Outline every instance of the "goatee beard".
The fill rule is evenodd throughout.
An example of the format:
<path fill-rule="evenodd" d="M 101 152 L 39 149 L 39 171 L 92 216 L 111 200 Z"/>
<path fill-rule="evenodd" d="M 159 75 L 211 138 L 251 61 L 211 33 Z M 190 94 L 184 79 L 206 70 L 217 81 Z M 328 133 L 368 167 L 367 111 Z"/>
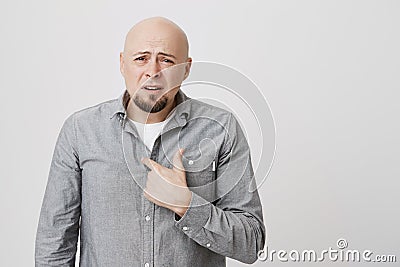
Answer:
<path fill-rule="evenodd" d="M 164 95 L 159 99 L 157 100 L 156 96 L 152 95 L 149 96 L 149 97 L 152 102 L 155 101 L 157 101 L 153 104 L 148 103 L 141 98 L 140 97 L 137 93 L 133 99 L 133 100 L 137 107 L 138 107 L 142 110 L 148 113 L 155 113 L 159 112 L 165 108 L 167 104 L 168 100 L 168 98 Z"/>

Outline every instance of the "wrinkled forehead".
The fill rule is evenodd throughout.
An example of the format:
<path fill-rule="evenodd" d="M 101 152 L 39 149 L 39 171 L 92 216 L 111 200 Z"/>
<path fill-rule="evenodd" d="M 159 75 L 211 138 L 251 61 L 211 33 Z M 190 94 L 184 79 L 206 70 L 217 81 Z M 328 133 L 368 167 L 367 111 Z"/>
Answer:
<path fill-rule="evenodd" d="M 125 41 L 124 52 L 129 54 L 133 54 L 142 51 L 148 51 L 152 53 L 164 52 L 165 53 L 174 55 L 178 58 L 185 59 L 188 53 L 188 45 L 186 37 L 183 32 L 178 30 L 165 27 L 153 27 L 147 27 L 133 28 L 128 34 Z"/>

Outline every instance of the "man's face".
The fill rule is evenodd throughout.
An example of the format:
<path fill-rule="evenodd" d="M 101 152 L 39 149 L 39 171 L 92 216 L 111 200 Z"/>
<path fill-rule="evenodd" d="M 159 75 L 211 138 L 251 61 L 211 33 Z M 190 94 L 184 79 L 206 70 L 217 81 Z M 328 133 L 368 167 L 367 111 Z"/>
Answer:
<path fill-rule="evenodd" d="M 144 25 L 140 25 L 129 32 L 126 39 L 124 52 L 120 56 L 120 69 L 125 81 L 126 87 L 135 105 L 145 112 L 154 113 L 160 111 L 170 103 L 174 101 L 174 98 L 179 89 L 182 82 L 189 73 L 191 59 L 187 57 L 187 44 L 181 35 L 182 33 L 170 25 L 149 23 L 144 23 Z"/>

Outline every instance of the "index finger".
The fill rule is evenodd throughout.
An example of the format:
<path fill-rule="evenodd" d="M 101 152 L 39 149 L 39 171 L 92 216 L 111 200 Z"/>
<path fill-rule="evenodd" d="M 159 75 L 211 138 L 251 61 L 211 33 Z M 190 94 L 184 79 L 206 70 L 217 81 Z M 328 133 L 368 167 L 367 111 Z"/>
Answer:
<path fill-rule="evenodd" d="M 154 170 L 158 170 L 162 167 L 164 167 L 158 163 L 154 161 L 149 158 L 142 158 L 141 162 L 144 164 L 150 169 L 154 171 Z"/>

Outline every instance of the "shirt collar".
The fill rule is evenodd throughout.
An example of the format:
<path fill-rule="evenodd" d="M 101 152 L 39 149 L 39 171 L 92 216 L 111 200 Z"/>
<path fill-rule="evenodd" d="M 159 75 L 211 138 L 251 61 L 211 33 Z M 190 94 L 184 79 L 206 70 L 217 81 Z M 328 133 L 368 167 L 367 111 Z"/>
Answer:
<path fill-rule="evenodd" d="M 175 108 L 176 109 L 174 118 L 177 120 L 178 124 L 183 124 L 187 121 L 190 114 L 190 110 L 191 106 L 187 100 L 190 100 L 191 98 L 185 95 L 181 89 L 179 89 L 179 90 L 175 96 L 176 102 L 177 104 Z M 114 106 L 113 105 L 110 117 L 111 120 L 115 115 L 124 116 L 126 115 L 126 108 L 130 98 L 130 96 L 127 90 L 125 90 L 117 99 Z"/>

